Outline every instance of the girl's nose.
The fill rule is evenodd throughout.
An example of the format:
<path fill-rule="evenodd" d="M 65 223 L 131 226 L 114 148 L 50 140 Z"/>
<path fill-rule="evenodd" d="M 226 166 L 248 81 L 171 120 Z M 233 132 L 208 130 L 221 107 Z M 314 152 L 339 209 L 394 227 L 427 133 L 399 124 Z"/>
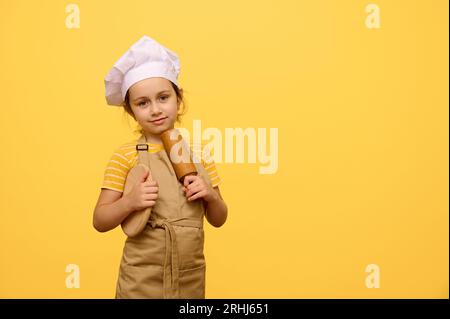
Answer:
<path fill-rule="evenodd" d="M 150 105 L 150 110 L 151 114 L 157 114 L 161 113 L 161 111 L 157 103 L 154 103 Z"/>

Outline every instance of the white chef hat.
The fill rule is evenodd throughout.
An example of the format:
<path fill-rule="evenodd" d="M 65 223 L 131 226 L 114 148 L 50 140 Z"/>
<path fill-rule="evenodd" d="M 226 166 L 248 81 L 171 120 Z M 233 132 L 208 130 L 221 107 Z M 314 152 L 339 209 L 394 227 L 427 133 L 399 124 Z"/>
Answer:
<path fill-rule="evenodd" d="M 121 106 L 124 101 L 127 90 L 135 83 L 144 79 L 154 77 L 162 77 L 169 80 L 178 86 L 177 80 L 180 69 L 179 59 L 177 54 L 163 46 L 153 39 L 147 36 L 144 36 L 130 47 L 128 51 L 123 54 L 110 70 L 104 79 L 105 83 L 105 92 L 106 100 L 109 105 Z"/>

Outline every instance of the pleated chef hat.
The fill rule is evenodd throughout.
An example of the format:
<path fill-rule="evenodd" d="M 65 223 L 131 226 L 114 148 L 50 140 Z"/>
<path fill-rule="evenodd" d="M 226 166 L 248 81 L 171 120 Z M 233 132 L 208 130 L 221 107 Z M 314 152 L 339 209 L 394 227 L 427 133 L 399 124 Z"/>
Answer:
<path fill-rule="evenodd" d="M 110 70 L 104 79 L 105 83 L 106 100 L 109 105 L 121 106 L 124 101 L 127 90 L 135 83 L 144 79 L 154 77 L 162 77 L 169 80 L 178 86 L 177 82 L 180 69 L 179 59 L 177 54 L 163 46 L 153 39 L 147 36 L 143 36 L 123 54 Z"/>

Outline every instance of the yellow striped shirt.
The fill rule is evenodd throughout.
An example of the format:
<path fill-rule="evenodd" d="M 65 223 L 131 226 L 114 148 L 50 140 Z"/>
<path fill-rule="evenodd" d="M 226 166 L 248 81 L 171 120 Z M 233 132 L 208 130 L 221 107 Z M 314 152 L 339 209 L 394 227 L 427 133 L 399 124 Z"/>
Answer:
<path fill-rule="evenodd" d="M 138 152 L 136 149 L 136 142 L 130 142 L 122 145 L 115 150 L 108 163 L 105 170 L 102 188 L 111 189 L 116 191 L 123 192 L 126 177 L 130 169 L 136 165 L 138 161 Z M 207 163 L 202 158 L 201 163 L 206 170 L 211 180 L 213 187 L 215 187 L 219 185 L 221 181 L 216 168 L 215 164 L 212 160 Z M 163 145 L 159 144 L 147 143 L 150 153 L 155 153 L 160 151 L 164 151 Z M 200 154 L 197 152 L 193 149 L 194 154 Z"/>

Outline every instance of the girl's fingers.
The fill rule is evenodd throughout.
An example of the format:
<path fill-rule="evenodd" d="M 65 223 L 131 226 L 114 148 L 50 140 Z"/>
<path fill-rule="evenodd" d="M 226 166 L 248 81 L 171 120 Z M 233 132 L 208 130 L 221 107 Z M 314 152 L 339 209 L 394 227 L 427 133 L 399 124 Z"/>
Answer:
<path fill-rule="evenodd" d="M 193 186 L 188 188 L 188 190 L 186 194 L 187 197 L 191 196 L 191 195 L 203 190 L 203 189 L 202 185 L 195 185 Z"/>
<path fill-rule="evenodd" d="M 201 181 L 199 181 L 197 180 L 186 186 L 183 187 L 188 190 L 193 189 L 193 188 L 199 186 L 197 185 L 201 185 Z"/>
<path fill-rule="evenodd" d="M 154 193 L 150 194 L 146 194 L 144 200 L 148 201 L 149 200 L 156 200 L 158 198 L 158 194 Z"/>
<path fill-rule="evenodd" d="M 192 201 L 202 197 L 206 195 L 206 191 L 202 191 L 200 192 L 199 192 L 192 196 L 188 198 L 188 201 Z"/>
<path fill-rule="evenodd" d="M 186 189 L 191 190 L 201 185 L 202 184 L 198 181 L 196 181 L 191 184 L 186 187 L 188 188 Z"/>
<path fill-rule="evenodd" d="M 149 187 L 144 187 L 144 193 L 157 193 L 159 191 L 159 187 L 155 186 L 147 186 Z"/>
<path fill-rule="evenodd" d="M 185 177 L 183 182 L 184 186 L 188 186 L 191 182 L 196 180 L 197 178 L 198 180 L 198 176 L 194 175 L 189 175 Z"/>

